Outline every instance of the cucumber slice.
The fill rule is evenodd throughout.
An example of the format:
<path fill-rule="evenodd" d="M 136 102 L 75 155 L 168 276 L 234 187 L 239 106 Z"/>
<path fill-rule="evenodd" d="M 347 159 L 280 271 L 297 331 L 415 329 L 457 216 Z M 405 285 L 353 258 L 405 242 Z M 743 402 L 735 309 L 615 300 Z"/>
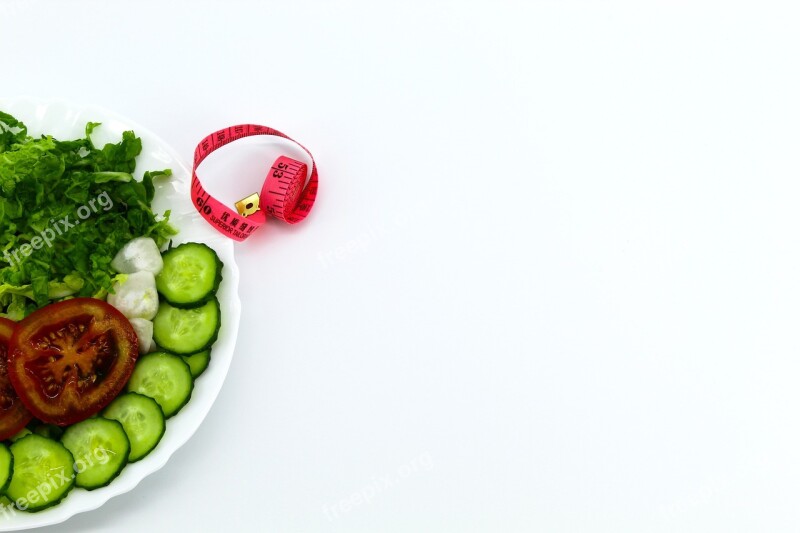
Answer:
<path fill-rule="evenodd" d="M 129 462 L 133 463 L 143 458 L 154 449 L 165 433 L 166 427 L 164 414 L 158 403 L 152 398 L 135 393 L 127 393 L 116 398 L 103 412 L 102 416 L 109 419 L 116 420 L 121 423 L 130 442 L 131 448 L 129 458 Z"/>
<path fill-rule="evenodd" d="M 31 434 L 13 443 L 10 448 L 14 462 L 13 474 L 6 493 L 19 509 L 36 512 L 57 504 L 68 494 L 75 484 L 74 461 L 71 452 L 59 442 L 35 434 Z"/>
<path fill-rule="evenodd" d="M 183 360 L 188 364 L 193 378 L 196 378 L 204 372 L 208 366 L 210 361 L 210 355 L 211 351 L 209 349 L 187 356 L 182 356 Z"/>
<path fill-rule="evenodd" d="M 164 264 L 163 268 L 156 278 L 157 291 L 169 302 L 176 307 L 193 307 L 199 305 L 215 293 L 219 286 L 222 278 L 221 272 L 223 265 L 214 250 L 202 243 L 184 243 L 175 248 L 169 250 L 162 255 Z"/>
<path fill-rule="evenodd" d="M 67 428 L 63 435 L 61 442 L 72 454 L 75 460 L 76 486 L 91 490 L 106 486 L 121 472 L 127 463 L 130 453 L 131 446 L 123 426 L 117 421 L 104 418 L 90 418 Z"/>
<path fill-rule="evenodd" d="M 160 305 L 159 310 L 154 320 L 154 340 L 159 347 L 170 352 L 182 355 L 192 354 L 210 347 L 216 339 L 221 324 L 219 304 L 215 297 L 199 307 L 188 309 L 177 308 L 165 302 Z"/>
<path fill-rule="evenodd" d="M 179 356 L 156 351 L 139 359 L 128 383 L 128 391 L 138 393 L 152 398 L 158 402 L 167 418 L 172 416 L 176 413 L 189 401 L 193 388 L 193 378 L 188 364 Z"/>
<path fill-rule="evenodd" d="M 0 444 L 0 492 L 6 491 L 10 482 L 13 472 L 13 456 L 7 446 L 3 444 Z"/>

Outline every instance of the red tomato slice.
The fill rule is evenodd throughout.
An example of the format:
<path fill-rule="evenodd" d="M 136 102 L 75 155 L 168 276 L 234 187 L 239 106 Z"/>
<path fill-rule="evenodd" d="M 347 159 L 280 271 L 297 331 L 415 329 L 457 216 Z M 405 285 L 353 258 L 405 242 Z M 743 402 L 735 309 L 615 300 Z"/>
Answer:
<path fill-rule="evenodd" d="M 130 322 L 117 310 L 102 300 L 90 298 L 77 298 L 44 306 L 19 322 L 10 343 L 8 375 L 21 400 L 35 417 L 46 422 L 63 426 L 83 420 L 99 412 L 119 394 L 129 379 L 138 356 L 138 340 Z"/>
<path fill-rule="evenodd" d="M 5 440 L 15 435 L 26 426 L 32 418 L 31 413 L 24 406 L 14 389 L 8 376 L 8 359 L 9 343 L 16 326 L 16 322 L 0 317 L 0 440 Z"/>

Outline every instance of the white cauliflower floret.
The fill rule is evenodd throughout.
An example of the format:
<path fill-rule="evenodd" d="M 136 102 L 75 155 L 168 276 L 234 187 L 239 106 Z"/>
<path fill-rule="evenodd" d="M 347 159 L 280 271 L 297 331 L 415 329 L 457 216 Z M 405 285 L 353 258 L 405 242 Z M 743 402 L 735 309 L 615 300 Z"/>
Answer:
<path fill-rule="evenodd" d="M 117 282 L 113 284 L 114 294 L 108 294 L 107 302 L 118 310 L 129 319 L 140 318 L 147 320 L 152 320 L 158 311 L 159 303 L 154 274 L 148 271 L 141 271 L 129 275 L 123 283 Z"/>
<path fill-rule="evenodd" d="M 163 262 L 161 254 L 154 240 L 148 237 L 140 237 L 132 240 L 125 244 L 112 260 L 111 265 L 116 271 L 125 274 L 130 274 L 141 271 L 148 271 L 156 275 L 163 269 Z"/>
<path fill-rule="evenodd" d="M 153 338 L 153 322 L 142 318 L 130 318 L 130 322 L 139 340 L 139 351 L 140 355 L 151 351 L 154 343 Z"/>

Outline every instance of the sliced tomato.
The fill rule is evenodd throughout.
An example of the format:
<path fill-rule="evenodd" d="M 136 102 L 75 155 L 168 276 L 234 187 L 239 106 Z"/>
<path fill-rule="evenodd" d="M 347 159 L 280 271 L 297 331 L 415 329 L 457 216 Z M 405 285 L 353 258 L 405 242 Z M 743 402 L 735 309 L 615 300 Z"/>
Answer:
<path fill-rule="evenodd" d="M 16 325 L 13 321 L 0 317 L 0 440 L 5 440 L 17 434 L 32 418 L 31 413 L 27 410 L 15 391 L 8 376 L 8 360 L 9 344 Z"/>
<path fill-rule="evenodd" d="M 36 311 L 18 323 L 10 343 L 8 374 L 12 383 L 23 403 L 36 418 L 49 423 L 64 426 L 83 420 L 99 412 L 119 394 L 129 379 L 138 356 L 138 339 L 130 323 L 118 310 L 101 300 L 90 298 L 77 298 L 48 305 Z"/>

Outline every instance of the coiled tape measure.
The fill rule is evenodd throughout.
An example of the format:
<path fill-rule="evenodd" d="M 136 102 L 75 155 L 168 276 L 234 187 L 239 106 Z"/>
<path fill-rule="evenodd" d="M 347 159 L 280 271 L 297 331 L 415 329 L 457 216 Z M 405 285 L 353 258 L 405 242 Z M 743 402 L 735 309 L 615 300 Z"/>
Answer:
<path fill-rule="evenodd" d="M 251 124 L 245 124 L 228 127 L 213 133 L 204 138 L 195 149 L 191 185 L 192 201 L 201 216 L 221 233 L 237 241 L 244 241 L 271 216 L 290 224 L 295 224 L 305 219 L 314 205 L 318 188 L 318 173 L 313 157 L 307 149 L 288 136 L 270 127 Z M 276 136 L 294 142 L 308 154 L 312 162 L 310 176 L 307 164 L 285 156 L 278 157 L 271 166 L 260 193 L 255 193 L 235 203 L 235 209 L 230 208 L 210 195 L 203 187 L 197 175 L 197 168 L 208 155 L 225 145 L 243 138 L 258 135 Z"/>

